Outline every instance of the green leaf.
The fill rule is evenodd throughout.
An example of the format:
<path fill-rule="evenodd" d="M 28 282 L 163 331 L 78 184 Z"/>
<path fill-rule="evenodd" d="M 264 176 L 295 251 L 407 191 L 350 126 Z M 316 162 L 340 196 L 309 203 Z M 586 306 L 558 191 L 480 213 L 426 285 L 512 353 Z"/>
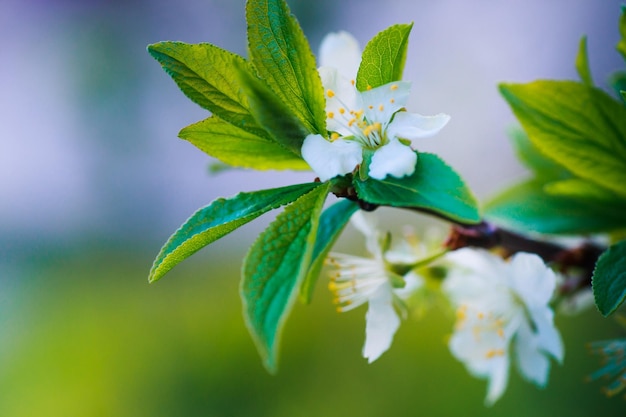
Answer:
<path fill-rule="evenodd" d="M 238 80 L 232 70 L 233 65 L 249 66 L 242 57 L 206 43 L 196 44 L 188 44 L 180 42 L 160 42 L 148 46 L 148 52 L 162 65 L 164 69 L 173 79 L 186 96 L 199 105 L 228 122 L 242 129 L 262 137 L 268 136 L 257 124 L 249 112 L 247 100 L 240 89 Z"/>
<path fill-rule="evenodd" d="M 352 215 L 358 208 L 358 203 L 344 199 L 326 209 L 321 215 L 310 267 L 300 291 L 300 296 L 303 301 L 307 303 L 311 301 L 314 289 L 325 259 L 335 242 L 350 219 Z"/>
<path fill-rule="evenodd" d="M 295 200 L 302 195 L 318 187 L 320 183 L 307 183 L 247 193 L 240 193 L 228 199 L 220 198 L 196 212 L 173 234 L 161 249 L 154 262 L 149 277 L 149 282 L 153 282 L 158 280 L 176 265 L 202 248 L 265 213 Z"/>
<path fill-rule="evenodd" d="M 597 307 L 605 317 L 616 311 L 626 298 L 626 239 L 612 246 L 600 256 L 597 263 L 593 274 L 592 283 L 592 287 Z"/>
<path fill-rule="evenodd" d="M 365 181 L 355 178 L 354 185 L 360 199 L 369 203 L 389 206 L 418 208 L 437 213 L 445 217 L 459 222 L 472 224 L 480 222 L 480 217 L 475 199 L 458 174 L 436 155 L 427 153 L 419 153 L 415 171 L 411 176 L 400 178 L 389 176 L 382 180 L 369 179 Z"/>
<path fill-rule="evenodd" d="M 310 169 L 307 163 L 296 155 L 273 140 L 255 135 L 226 122 L 216 116 L 212 116 L 204 120 L 186 127 L 180 131 L 179 137 L 188 141 L 207 154 L 231 166 L 249 168 L 260 170 L 273 169 L 280 170 L 284 169 L 303 170 Z"/>
<path fill-rule="evenodd" d="M 509 136 L 511 137 L 516 154 L 519 160 L 530 169 L 534 172 L 535 176 L 542 179 L 550 180 L 571 178 L 572 174 L 560 165 L 540 152 L 537 148 L 528 138 L 525 132 L 518 128 L 510 130 Z"/>
<path fill-rule="evenodd" d="M 626 103 L 626 98 L 624 98 L 622 93 L 626 88 L 626 71 L 617 71 L 609 76 L 608 82 L 611 86 L 615 92 L 625 105 Z"/>
<path fill-rule="evenodd" d="M 626 108 L 601 90 L 578 83 L 567 81 L 538 81 L 527 84 L 500 84 L 500 91 L 511 106 L 535 146 L 548 157 L 554 160 L 576 175 L 626 196 Z"/>
<path fill-rule="evenodd" d="M 619 23 L 619 29 L 621 36 L 621 38 L 617 45 L 617 49 L 622 55 L 626 60 L 626 7 L 622 6 L 622 12 Z"/>
<path fill-rule="evenodd" d="M 299 119 L 293 114 L 291 108 L 272 92 L 265 82 L 247 71 L 243 67 L 234 66 L 233 70 L 235 71 L 241 83 L 242 89 L 247 96 L 250 104 L 250 111 L 257 123 L 265 129 L 270 135 L 273 140 L 300 157 L 302 144 L 309 132 Z"/>
<path fill-rule="evenodd" d="M 596 202 L 586 201 L 564 196 L 547 194 L 544 190 L 544 182 L 540 180 L 530 180 L 508 189 L 487 203 L 484 208 L 484 214 L 485 218 L 500 225 L 523 233 L 534 232 L 550 234 L 580 234 L 604 232 L 623 228 L 626 224 L 626 219 L 624 215 L 626 208 L 624 204 L 614 206 Z"/>
<path fill-rule="evenodd" d="M 357 75 L 356 86 L 359 91 L 364 91 L 370 88 L 374 88 L 395 81 L 401 80 L 407 53 L 408 39 L 413 23 L 409 24 L 399 24 L 391 26 L 379 33 L 371 40 L 368 43 L 363 51 L 361 63 Z"/>
<path fill-rule="evenodd" d="M 626 200 L 620 198 L 614 193 L 608 190 L 588 181 L 576 178 L 573 178 L 565 180 L 557 181 L 549 183 L 544 186 L 544 191 L 550 195 L 569 197 L 591 202 L 593 201 L 613 205 L 617 207 L 621 206 L 625 208 L 624 215 L 624 223 L 626 226 Z"/>
<path fill-rule="evenodd" d="M 588 59 L 587 46 L 587 37 L 583 36 L 579 43 L 579 48 L 575 63 L 576 69 L 583 83 L 589 86 L 593 86 L 593 82 L 590 71 Z"/>
<path fill-rule="evenodd" d="M 325 99 L 321 80 L 317 71 L 316 63 L 307 40 L 295 17 L 291 14 L 284 0 L 248 0 L 246 8 L 246 17 L 248 25 L 248 38 L 250 59 L 260 75 L 279 98 L 290 107 L 309 132 L 326 135 Z"/>
<path fill-rule="evenodd" d="M 277 355 L 281 330 L 288 315 L 310 264 L 318 227 L 318 223 L 323 204 L 329 189 L 330 183 L 325 183 L 297 200 L 283 211 L 257 239 L 249 251 L 244 261 L 241 291 L 246 322 L 265 366 L 273 374 L 277 368 Z"/>

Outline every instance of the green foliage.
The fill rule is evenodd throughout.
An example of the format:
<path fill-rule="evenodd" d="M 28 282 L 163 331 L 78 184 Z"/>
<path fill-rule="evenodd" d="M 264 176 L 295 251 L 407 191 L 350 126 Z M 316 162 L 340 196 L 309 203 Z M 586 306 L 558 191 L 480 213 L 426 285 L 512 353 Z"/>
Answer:
<path fill-rule="evenodd" d="M 265 365 L 269 372 L 275 372 L 277 368 L 277 356 L 280 334 L 282 328 L 309 267 L 315 244 L 321 210 L 331 184 L 325 183 L 299 198 L 284 210 L 257 239 L 249 251 L 244 261 L 241 291 L 244 307 L 244 317 Z"/>
<path fill-rule="evenodd" d="M 619 29 L 621 38 L 617 45 L 617 49 L 622 55 L 626 60 L 626 7 L 622 6 L 622 12 L 619 23 Z"/>
<path fill-rule="evenodd" d="M 560 164 L 574 174 L 626 197 L 626 108 L 601 90 L 578 83 L 567 81 L 537 81 L 527 84 L 501 84 L 500 90 L 527 132 L 532 143 L 543 153 Z"/>
<path fill-rule="evenodd" d="M 271 136 L 276 142 L 288 149 L 296 155 L 300 156 L 302 144 L 305 138 L 309 132 L 300 119 L 295 116 L 288 105 L 282 101 L 274 94 L 263 80 L 241 67 L 235 66 L 234 69 L 240 81 L 242 89 L 247 95 L 251 105 L 251 112 L 254 116 L 256 120 Z"/>
<path fill-rule="evenodd" d="M 318 187 L 320 183 L 308 183 L 248 193 L 240 193 L 229 199 L 220 198 L 193 214 L 169 239 L 162 248 L 154 261 L 149 277 L 150 283 L 158 280 L 176 265 L 202 248 L 270 210 L 291 202 L 295 200 L 300 196 Z"/>
<path fill-rule="evenodd" d="M 204 152 L 233 167 L 253 168 L 259 170 L 275 169 L 280 170 L 284 169 L 305 170 L 310 169 L 307 163 L 294 153 L 273 140 L 253 134 L 226 122 L 216 116 L 213 116 L 199 122 L 186 127 L 180 131 L 179 137 L 188 141 Z"/>
<path fill-rule="evenodd" d="M 247 99 L 239 87 L 239 82 L 232 70 L 233 65 L 237 64 L 247 67 L 248 65 L 242 57 L 207 43 L 195 44 L 188 44 L 180 42 L 160 42 L 148 46 L 148 52 L 162 65 L 164 69 L 173 79 L 182 91 L 193 101 L 229 123 L 260 137 L 267 137 L 266 133 L 256 122 L 250 113 Z"/>
<path fill-rule="evenodd" d="M 546 184 L 543 180 L 533 179 L 516 185 L 506 190 L 488 202 L 484 207 L 484 214 L 487 219 L 508 228 L 524 232 L 536 232 L 550 234 L 581 234 L 602 232 L 619 229 L 625 225 L 626 202 L 616 205 L 603 202 L 552 193 L 547 193 L 545 189 Z"/>
<path fill-rule="evenodd" d="M 248 26 L 248 43 L 250 58 L 258 73 L 266 82 L 278 99 L 288 104 L 292 111 L 310 132 L 326 135 L 325 119 L 325 102 L 321 80 L 317 72 L 315 60 L 307 40 L 294 16 L 290 12 L 284 0 L 258 0 L 246 2 L 246 18 Z"/>
<path fill-rule="evenodd" d="M 608 81 L 611 86 L 617 95 L 622 101 L 626 105 L 626 98 L 624 98 L 623 93 L 626 89 L 626 71 L 617 71 L 610 76 Z"/>
<path fill-rule="evenodd" d="M 576 69 L 583 83 L 589 86 L 593 86 L 593 82 L 589 66 L 587 48 L 587 37 L 582 37 L 579 44 L 579 50 L 576 59 L 575 63 Z"/>
<path fill-rule="evenodd" d="M 531 170 L 532 170 L 536 177 L 550 181 L 561 179 L 567 179 L 572 177 L 572 174 L 563 167 L 543 154 L 532 144 L 523 130 L 517 128 L 511 130 L 510 134 L 518 159 Z"/>
<path fill-rule="evenodd" d="M 593 276 L 592 286 L 597 307 L 605 317 L 616 311 L 626 298 L 626 239 L 612 246 L 600 256 L 595 268 Z"/>
<path fill-rule="evenodd" d="M 370 88 L 375 88 L 393 81 L 401 80 L 405 62 L 408 44 L 408 38 L 413 25 L 412 24 L 399 24 L 391 26 L 379 33 L 371 40 L 368 43 L 363 51 L 361 63 L 357 75 L 356 86 L 359 91 L 364 91 Z"/>
<path fill-rule="evenodd" d="M 311 301 L 316 282 L 324 263 L 325 258 L 354 212 L 358 209 L 358 204 L 352 201 L 346 199 L 338 202 L 325 210 L 321 215 L 310 267 L 301 289 L 300 295 L 302 300 L 307 303 Z"/>
<path fill-rule="evenodd" d="M 444 217 L 460 223 L 472 224 L 480 222 L 480 217 L 475 199 L 458 174 L 436 155 L 427 153 L 420 153 L 415 172 L 410 176 L 399 178 L 389 176 L 383 180 L 377 180 L 370 178 L 364 182 L 359 178 L 355 178 L 354 185 L 360 199 L 373 204 L 385 205 L 397 207 L 418 208 L 436 213 Z"/>

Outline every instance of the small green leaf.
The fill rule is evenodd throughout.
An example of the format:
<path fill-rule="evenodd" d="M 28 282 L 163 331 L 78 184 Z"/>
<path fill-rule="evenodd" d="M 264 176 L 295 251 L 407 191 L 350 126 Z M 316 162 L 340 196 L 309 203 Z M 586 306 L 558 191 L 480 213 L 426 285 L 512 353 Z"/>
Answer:
<path fill-rule="evenodd" d="M 355 178 L 354 185 L 359 198 L 369 203 L 398 207 L 415 207 L 431 211 L 458 222 L 472 224 L 480 222 L 480 217 L 475 199 L 458 174 L 436 155 L 427 153 L 419 153 L 415 171 L 411 176 L 400 178 L 389 176 L 382 180 L 369 179 L 365 181 Z"/>
<path fill-rule="evenodd" d="M 626 239 L 612 246 L 601 255 L 597 262 L 593 275 L 592 282 L 592 286 L 596 304 L 601 313 L 605 316 L 607 316 L 616 311 L 626 298 Z"/>
<path fill-rule="evenodd" d="M 579 42 L 579 47 L 578 54 L 576 58 L 575 66 L 580 78 L 583 83 L 589 86 L 593 86 L 593 82 L 590 71 L 588 59 L 587 46 L 587 39 L 584 35 Z"/>
<path fill-rule="evenodd" d="M 532 170 L 537 178 L 549 180 L 564 179 L 571 178 L 572 174 L 553 160 L 547 157 L 542 153 L 537 148 L 528 138 L 525 132 L 518 128 L 510 130 L 509 136 L 511 137 L 516 154 L 519 160 L 531 170 Z"/>
<path fill-rule="evenodd" d="M 391 26 L 379 33 L 368 42 L 363 52 L 360 66 L 357 75 L 356 86 L 359 91 L 366 91 L 368 87 L 373 88 L 378 87 L 391 82 L 401 80 L 407 53 L 408 39 L 413 23 L 409 24 L 398 24 Z"/>
<path fill-rule="evenodd" d="M 255 135 L 228 123 L 214 116 L 186 127 L 180 131 L 179 137 L 188 141 L 207 154 L 231 166 L 249 168 L 260 170 L 272 169 L 281 170 L 285 169 L 302 170 L 310 169 L 307 163 L 296 155 L 273 140 Z"/>
<path fill-rule="evenodd" d="M 500 91 L 509 103 L 533 143 L 543 154 L 559 163 L 575 175 L 626 196 L 626 108 L 601 90 L 578 83 L 567 81 L 538 81 L 527 84 L 500 84 Z"/>
<path fill-rule="evenodd" d="M 315 242 L 320 214 L 331 183 L 325 183 L 301 197 L 284 210 L 257 239 L 249 251 L 244 261 L 241 288 L 245 319 L 266 368 L 273 374 L 277 368 L 277 355 L 281 330 L 290 311 L 309 266 Z"/>
<path fill-rule="evenodd" d="M 164 69 L 173 79 L 186 96 L 199 105 L 228 122 L 247 131 L 262 137 L 267 137 L 266 133 L 258 126 L 248 110 L 248 103 L 239 86 L 239 82 L 232 70 L 233 65 L 237 64 L 244 67 L 249 66 L 242 57 L 206 43 L 196 44 L 188 44 L 180 42 L 160 42 L 148 46 L 148 52 L 162 65 Z"/>
<path fill-rule="evenodd" d="M 316 241 L 313 251 L 312 260 L 310 267 L 300 292 L 300 296 L 303 301 L 307 303 L 311 301 L 314 289 L 325 259 L 330 250 L 355 211 L 358 209 L 358 203 L 344 199 L 327 208 L 322 214 L 320 218 Z"/>
<path fill-rule="evenodd" d="M 621 36 L 621 38 L 617 45 L 617 49 L 622 55 L 626 60 L 626 7 L 622 6 L 622 12 L 619 23 L 619 29 Z"/>
<path fill-rule="evenodd" d="M 317 71 L 316 63 L 307 40 L 295 17 L 291 14 L 285 0 L 248 0 L 246 8 L 246 17 L 248 25 L 248 38 L 250 59 L 260 75 L 281 101 L 289 105 L 293 112 L 310 132 L 326 135 L 325 99 L 321 80 Z"/>
<path fill-rule="evenodd" d="M 240 80 L 242 88 L 248 98 L 250 105 L 250 111 L 257 123 L 265 129 L 270 135 L 272 139 L 299 157 L 301 156 L 301 150 L 302 144 L 309 131 L 293 113 L 291 109 L 278 97 L 272 92 L 265 82 L 241 67 L 235 66 L 234 69 Z"/>
<path fill-rule="evenodd" d="M 606 232 L 623 228 L 626 224 L 626 219 L 623 214 L 626 210 L 624 203 L 620 206 L 581 200 L 564 196 L 547 194 L 544 190 L 545 183 L 540 180 L 531 180 L 512 187 L 497 196 L 486 204 L 484 208 L 484 214 L 485 218 L 500 225 L 523 233 L 532 232 L 551 234 L 580 234 Z"/>
<path fill-rule="evenodd" d="M 173 234 L 161 249 L 154 262 L 149 277 L 149 282 L 153 282 L 159 279 L 176 265 L 202 248 L 265 213 L 282 205 L 290 203 L 302 195 L 318 187 L 320 183 L 306 183 L 296 185 L 247 193 L 240 193 L 229 199 L 220 198 L 196 212 Z"/>

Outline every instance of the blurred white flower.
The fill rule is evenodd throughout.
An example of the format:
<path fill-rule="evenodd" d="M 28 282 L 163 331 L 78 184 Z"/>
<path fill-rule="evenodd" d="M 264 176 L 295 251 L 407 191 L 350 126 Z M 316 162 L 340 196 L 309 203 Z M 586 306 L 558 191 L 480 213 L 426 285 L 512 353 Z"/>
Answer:
<path fill-rule="evenodd" d="M 376 227 L 376 219 L 373 213 L 358 211 L 351 219 L 352 224 L 365 235 L 367 248 L 371 255 L 370 258 L 334 253 L 329 256 L 329 262 L 335 269 L 335 273 L 331 277 L 329 288 L 334 293 L 338 311 L 343 312 L 351 310 L 368 302 L 368 309 L 366 316 L 366 338 L 363 350 L 363 356 L 371 363 L 379 357 L 390 347 L 394 335 L 400 324 L 400 319 L 395 307 L 403 297 L 413 292 L 422 285 L 421 278 L 415 274 L 408 273 L 404 277 L 393 271 L 385 258 L 386 254 L 383 248 L 383 239 Z"/>
<path fill-rule="evenodd" d="M 546 386 L 550 365 L 550 356 L 561 363 L 564 353 L 560 336 L 553 323 L 553 312 L 548 304 L 553 294 L 556 283 L 555 274 L 535 254 L 517 253 L 508 262 L 488 251 L 466 248 L 450 253 L 445 257 L 456 266 L 451 269 L 443 286 L 457 309 L 457 323 L 449 344 L 452 354 L 463 363 L 472 375 L 489 380 L 485 403 L 490 406 L 503 394 L 507 385 L 511 354 L 522 377 L 541 387 Z"/>
<path fill-rule="evenodd" d="M 402 81 L 394 82 L 362 92 L 358 91 L 355 85 L 356 74 L 359 66 L 361 52 L 357 41 L 349 34 L 345 32 L 328 34 L 323 41 L 320 50 L 320 74 L 324 88 L 326 100 L 327 128 L 332 133 L 329 140 L 318 134 L 306 136 L 301 151 L 304 159 L 311 167 L 322 181 L 341 175 L 350 173 L 363 162 L 365 152 L 371 154 L 368 176 L 381 180 L 388 175 L 400 178 L 414 173 L 417 156 L 410 146 L 412 140 L 436 134 L 449 120 L 449 115 L 424 116 L 404 111 L 409 95 L 410 83 Z"/>

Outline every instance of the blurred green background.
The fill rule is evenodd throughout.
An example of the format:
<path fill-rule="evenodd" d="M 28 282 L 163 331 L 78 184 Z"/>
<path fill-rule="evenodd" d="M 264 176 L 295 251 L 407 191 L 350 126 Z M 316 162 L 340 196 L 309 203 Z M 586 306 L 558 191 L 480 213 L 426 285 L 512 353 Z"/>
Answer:
<path fill-rule="evenodd" d="M 264 371 L 244 324 L 238 294 L 239 267 L 246 249 L 272 216 L 265 216 L 192 257 L 155 285 L 147 285 L 147 272 L 160 246 L 188 215 L 218 196 L 310 180 L 311 174 L 255 173 L 234 170 L 211 177 L 206 169 L 210 159 L 176 137 L 179 128 L 206 117 L 206 113 L 187 100 L 145 50 L 147 44 L 161 40 L 206 41 L 245 55 L 244 0 L 144 1 L 3 0 L 0 4 L 1 65 L 0 70 L 0 352 L 0 417 L 48 416 L 377 416 L 400 415 L 451 416 L 623 416 L 626 404 L 621 398 L 607 399 L 600 394 L 601 383 L 586 383 L 583 378 L 600 364 L 586 353 L 585 342 L 620 336 L 620 327 L 591 310 L 581 316 L 557 318 L 566 346 L 565 366 L 554 366 L 547 390 L 536 389 L 513 372 L 506 395 L 492 408 L 483 407 L 486 382 L 473 379 L 445 348 L 452 320 L 438 309 L 403 324 L 390 351 L 370 366 L 360 356 L 364 335 L 364 309 L 337 315 L 322 278 L 312 306 L 297 305 L 285 329 L 279 374 L 271 377 Z M 618 40 L 617 21 L 619 1 L 574 0 L 493 2 L 385 0 L 288 1 L 316 50 L 323 35 L 330 30 L 349 30 L 365 43 L 375 33 L 394 23 L 414 21 L 405 76 L 414 83 L 411 109 L 428 115 L 443 111 L 452 115 L 452 122 L 434 139 L 425 141 L 421 150 L 438 152 L 462 174 L 481 199 L 525 173 L 513 157 L 505 132 L 514 119 L 495 88 L 498 81 L 528 81 L 538 78 L 575 78 L 573 63 L 580 35 L 587 34 L 593 74 L 600 85 L 610 71 L 624 67 L 613 47 Z M 338 248 L 355 253 L 362 249 L 354 232 L 348 231 Z"/>

